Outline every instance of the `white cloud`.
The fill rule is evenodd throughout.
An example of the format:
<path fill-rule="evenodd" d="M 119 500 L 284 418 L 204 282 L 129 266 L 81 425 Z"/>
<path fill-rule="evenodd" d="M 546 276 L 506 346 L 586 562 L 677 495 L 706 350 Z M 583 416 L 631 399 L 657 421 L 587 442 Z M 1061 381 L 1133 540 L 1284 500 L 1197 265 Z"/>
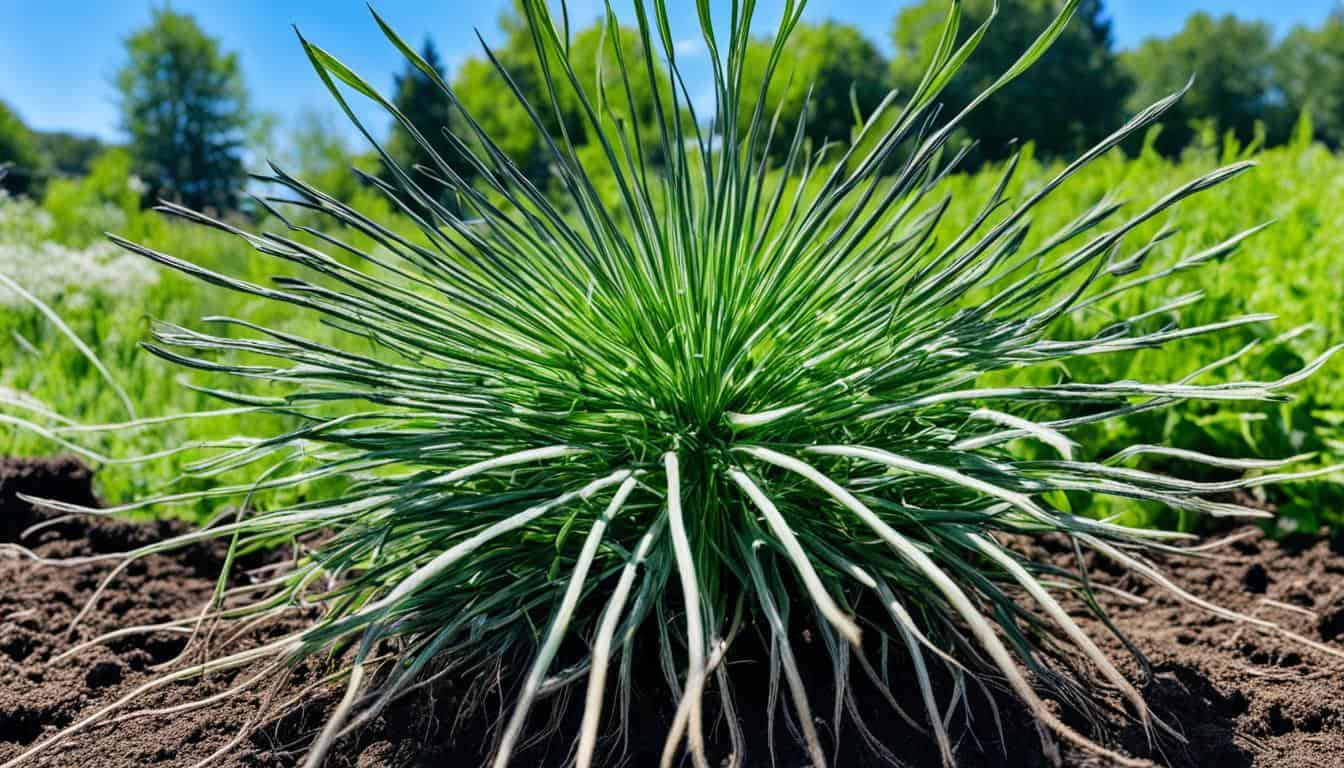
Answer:
<path fill-rule="evenodd" d="M 705 51 L 703 40 L 695 37 L 689 37 L 678 40 L 674 42 L 674 51 L 678 56 L 689 57 L 701 56 Z"/>

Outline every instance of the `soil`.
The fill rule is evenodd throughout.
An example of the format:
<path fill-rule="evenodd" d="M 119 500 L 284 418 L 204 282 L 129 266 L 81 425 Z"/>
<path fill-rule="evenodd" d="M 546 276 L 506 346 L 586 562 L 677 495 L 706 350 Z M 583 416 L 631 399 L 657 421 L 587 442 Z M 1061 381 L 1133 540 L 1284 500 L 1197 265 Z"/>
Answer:
<path fill-rule="evenodd" d="M 1150 660 L 1152 676 L 1141 688 L 1155 712 L 1184 731 L 1186 745 L 1170 739 L 1151 747 L 1142 729 L 1118 713 L 1098 736 L 1123 751 L 1178 768 L 1336 768 L 1344 765 L 1344 661 L 1295 641 L 1241 627 L 1176 602 L 1128 575 L 1107 571 L 1099 560 L 1091 564 L 1093 577 L 1151 599 L 1144 607 L 1103 597 L 1112 620 Z M 153 665 L 172 661 L 185 645 L 179 634 L 133 635 L 48 663 L 74 643 L 114 629 L 192 616 L 213 591 L 223 548 L 203 545 L 183 552 L 145 558 L 117 577 L 91 613 L 69 634 L 68 626 L 111 565 L 49 566 L 0 555 L 0 764 L 154 677 Z M 191 766 L 222 751 L 213 764 L 237 768 L 295 766 L 342 691 L 320 683 L 326 661 L 308 661 L 252 690 L 194 710 L 130 719 L 84 731 L 31 765 L 91 768 Z M 1171 560 L 1164 564 L 1177 582 L 1207 601 L 1272 620 L 1317 643 L 1344 651 L 1344 547 L 1321 538 L 1294 546 L 1273 542 L 1254 530 L 1215 561 Z M 336 748 L 326 765 L 336 768 L 482 765 L 510 687 L 518 679 L 509 660 L 499 660 L 487 689 L 450 677 L 395 706 Z M 52 517 L 18 499 L 17 493 L 95 504 L 91 472 L 74 459 L 0 460 L 0 542 L 15 542 L 26 527 Z M 1003 731 L 994 728 L 993 709 L 984 696 L 974 696 L 970 724 L 957 725 L 959 765 L 1001 768 L 1035 768 L 1049 764 L 1036 731 L 1010 699 L 998 699 Z M 180 524 L 80 519 L 56 523 L 22 541 L 43 557 L 56 558 L 126 550 L 180 530 Z M 738 712 L 748 745 L 747 768 L 772 765 L 766 723 L 764 650 L 748 631 L 731 654 Z M 670 713 L 653 653 L 647 674 L 639 671 L 624 765 L 656 765 Z M 905 764 L 920 768 L 940 765 L 930 740 L 896 718 L 884 701 L 858 684 L 855 704 L 869 726 Z M 515 766 L 565 766 L 579 708 L 557 704 L 548 712 L 561 737 L 539 740 L 513 762 Z M 826 696 L 815 701 L 819 729 L 841 768 L 888 765 L 867 749 L 850 721 L 835 738 Z M 159 709 L 222 693 L 249 675 L 248 669 L 179 682 L 144 698 L 138 707 Z M 813 690 L 824 691 L 831 674 L 827 652 L 803 626 L 793 642 Z M 774 764 L 786 768 L 805 764 L 782 717 L 775 730 Z M 1142 672 L 1120 643 L 1094 621 L 1088 628 L 1133 680 Z M 280 636 L 301 626 L 302 616 L 252 628 L 232 648 Z M 913 681 L 895 675 L 893 687 L 908 712 L 920 711 Z M 1107 762 L 1066 748 L 1060 764 L 1096 768 Z M 257 713 L 287 700 L 286 714 L 254 730 Z M 713 755 L 728 755 L 726 728 L 709 733 Z M 1047 547 L 1035 553 L 1070 566 L 1072 554 Z M 1061 715 L 1080 728 L 1086 725 L 1064 706 Z M 544 706 L 533 722 L 548 722 Z"/>

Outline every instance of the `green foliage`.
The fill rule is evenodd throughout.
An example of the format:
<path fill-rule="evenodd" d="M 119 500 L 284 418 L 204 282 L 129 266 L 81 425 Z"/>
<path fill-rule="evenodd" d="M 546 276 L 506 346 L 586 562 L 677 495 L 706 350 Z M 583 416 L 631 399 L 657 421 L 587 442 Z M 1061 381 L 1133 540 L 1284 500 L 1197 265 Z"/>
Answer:
<path fill-rule="evenodd" d="M 132 160 L 125 149 L 118 148 L 107 151 L 94 160 L 86 175 L 77 179 L 54 179 L 48 184 L 42 207 L 52 216 L 54 231 L 62 233 L 61 241 L 67 244 L 84 245 L 103 238 L 108 230 L 124 230 L 127 222 L 136 217 L 141 205 L 143 189 L 139 179 L 131 173 Z"/>
<path fill-rule="evenodd" d="M 154 9 L 150 24 L 126 38 L 126 60 L 116 74 L 120 114 L 136 172 L 148 186 L 150 198 L 172 200 L 196 208 L 233 209 L 244 178 L 242 152 L 248 120 L 247 100 L 237 55 L 221 51 L 218 41 L 203 32 L 192 17 L 165 7 Z"/>
<path fill-rule="evenodd" d="M 382 195 L 370 192 L 369 186 L 359 175 L 375 176 L 381 167 L 375 153 L 356 153 L 349 145 L 334 116 L 310 110 L 301 113 L 289 131 L 289 149 L 284 164 L 294 170 L 296 175 L 344 203 L 352 203 L 362 198 L 367 202 L 373 199 L 382 199 Z"/>
<path fill-rule="evenodd" d="M 1293 110 L 1309 112 L 1319 138 L 1333 148 L 1344 146 L 1344 8 L 1333 14 L 1318 28 L 1299 26 L 1292 30 L 1280 44 L 1276 57 L 1277 83 Z"/>
<path fill-rule="evenodd" d="M 1181 31 L 1171 37 L 1150 39 L 1120 57 L 1137 86 L 1128 105 L 1133 109 L 1151 102 L 1152 98 L 1179 88 L 1194 78 L 1188 93 L 1164 121 L 1163 130 L 1156 143 L 1157 150 L 1169 155 L 1180 153 L 1198 136 L 1198 122 L 1208 121 L 1215 135 L 1230 131 L 1243 143 L 1254 139 L 1261 124 L 1271 145 L 1285 140 L 1293 115 L 1274 101 L 1273 90 L 1275 83 L 1273 33 L 1266 23 L 1242 21 L 1230 14 L 1215 18 L 1201 11 L 1190 16 Z"/>
<path fill-rule="evenodd" d="M 0 191 L 16 194 L 25 194 L 30 190 L 41 175 L 41 159 L 34 142 L 32 134 L 16 113 L 4 102 L 0 100 L 0 176 Z"/>
<path fill-rule="evenodd" d="M 780 65 L 780 73 L 772 78 L 762 106 L 768 119 L 777 113 L 781 132 L 798 124 L 810 88 L 805 134 L 813 149 L 819 149 L 828 141 L 846 145 L 865 117 L 873 112 L 888 91 L 883 77 L 886 62 L 876 47 L 856 27 L 831 21 L 818 24 L 800 23 L 791 36 L 789 49 Z M 772 48 L 770 39 L 755 39 L 746 48 L 741 96 L 743 103 L 739 108 L 744 115 L 749 115 L 759 100 Z M 773 145 L 776 159 L 782 159 L 788 152 L 787 140 L 782 138 Z"/>
<path fill-rule="evenodd" d="M 546 136 L 566 135 L 577 151 L 597 144 L 599 132 L 613 139 L 623 130 L 628 140 L 638 140 L 649 164 L 661 164 L 661 148 L 652 137 L 659 101 L 664 112 L 673 113 L 672 94 L 666 84 L 656 99 L 647 76 L 622 79 L 618 63 L 621 58 L 629 65 L 645 62 L 645 42 L 629 27 L 608 28 L 603 19 L 573 33 L 566 44 L 574 82 L 561 72 L 554 52 L 545 63 L 535 48 L 533 35 L 523 20 L 521 9 L 500 19 L 506 42 L 489 52 L 491 57 L 473 57 L 463 62 L 451 85 L 462 108 L 472 116 L 503 153 L 514 161 L 528 178 L 544 188 L 550 183 L 553 159 Z M 596 124 L 589 121 L 575 83 L 595 96 L 600 91 L 608 109 Z M 471 131 L 461 131 L 461 140 L 477 152 L 481 149 Z M 655 65 L 656 78 L 665 78 L 661 66 Z M 540 119 L 535 124 L 529 110 Z"/>
<path fill-rule="evenodd" d="M 1014 140 L 1032 141 L 1040 152 L 1052 157 L 1075 154 L 1105 137 L 1124 117 L 1123 103 L 1134 86 L 1116 59 L 1109 20 L 1104 16 L 1100 0 L 1080 2 L 1072 20 L 1040 63 L 1003 90 L 1002 96 L 979 107 L 962 122 L 965 134 L 979 142 L 979 156 L 990 160 L 1003 158 L 1014 152 Z M 944 120 L 957 112 L 992 83 L 1057 15 L 1060 3 L 1049 0 L 967 0 L 957 39 L 965 40 L 990 18 L 991 9 L 998 5 L 998 15 L 979 46 L 944 93 Z M 902 8 L 893 24 L 892 37 L 897 53 L 890 66 L 891 85 L 907 95 L 917 86 L 941 33 L 941 23 L 947 4 L 944 0 L 927 0 Z M 1158 99 L 1148 98 L 1143 107 Z"/>
<path fill-rule="evenodd" d="M 63 131 L 38 131 L 33 134 L 37 152 L 45 158 L 45 163 L 50 173 L 59 176 L 82 176 L 89 172 L 96 158 L 109 148 L 98 138 L 91 136 L 85 136 Z"/>
<path fill-rule="evenodd" d="M 1319 310 L 1344 300 L 1344 284 L 1334 278 L 1344 238 L 1344 221 L 1329 214 L 1327 201 L 1344 192 L 1344 158 L 1319 145 L 1301 142 L 1255 154 L 1256 168 L 1244 179 L 1183 203 L 1175 223 L 1180 229 L 1153 251 L 1154 268 L 1174 263 L 1179 254 L 1200 252 L 1227 238 L 1238 222 L 1274 222 L 1241 250 L 1200 271 L 1180 271 L 1144 290 L 1107 302 L 1096 310 L 1092 322 L 1068 326 L 1067 335 L 1082 336 L 1098 322 L 1157 310 L 1172 301 L 1199 291 L 1200 303 L 1158 316 L 1196 325 L 1235 315 L 1274 314 L 1276 323 L 1246 325 L 1215 337 L 1187 339 L 1174 351 L 1145 350 L 1073 362 L 1041 378 L 1015 373 L 995 381 L 1015 383 L 1098 378 L 1148 380 L 1177 378 L 1190 359 L 1216 359 L 1255 343 L 1250 353 L 1208 376 L 1210 382 L 1277 379 L 1344 339 L 1344 316 Z M 1084 432 L 1079 441 L 1102 454 L 1137 444 L 1159 444 L 1225 455 L 1284 456 L 1317 453 L 1314 463 L 1323 466 L 1344 456 L 1344 368 L 1336 362 L 1295 389 L 1292 402 L 1264 405 L 1204 403 L 1169 412 L 1145 415 Z M 1067 224 L 1077 209 L 1110 197 L 1146 206 L 1175 179 L 1196 175 L 1244 157 L 1235 140 L 1204 152 L 1188 152 L 1178 164 L 1150 150 L 1135 157 L 1113 152 L 1076 177 L 1064 198 L 1037 209 L 1040 233 Z M 1322 525 L 1344 530 L 1344 483 L 1338 475 L 1258 490 L 1258 500 L 1278 510 L 1277 532 L 1315 534 Z M 1077 506 L 1097 516 L 1122 514 L 1128 523 L 1199 531 L 1202 520 L 1176 511 L 1083 496 Z M 983 195 L 999 169 L 989 167 L 976 176 L 951 178 L 952 207 L 938 235 L 947 239 L 977 211 L 958 202 Z M 1061 163 L 1029 158 L 1019 173 L 1022 191 L 1058 170 Z M 1192 467 L 1158 461 L 1152 465 L 1161 471 L 1191 473 Z M 1317 182 L 1303 186 L 1303 177 Z"/>
<path fill-rule="evenodd" d="M 1259 339 L 1261 347 L 1219 376 L 1272 380 L 1344 338 L 1344 315 L 1320 312 L 1320 307 L 1344 302 L 1344 288 L 1333 276 L 1338 253 L 1344 252 L 1344 221 L 1331 213 L 1328 202 L 1344 194 L 1344 158 L 1316 146 L 1298 144 L 1261 152 L 1254 157 L 1259 167 L 1243 180 L 1182 204 L 1182 233 L 1152 254 L 1154 260 L 1169 260 L 1179 247 L 1197 251 L 1232 235 L 1238 223 L 1276 220 L 1272 229 L 1234 257 L 1195 274 L 1172 276 L 1164 290 L 1132 296 L 1109 308 L 1112 313 L 1146 311 L 1196 287 L 1208 293 L 1195 319 L 1208 321 L 1219 315 L 1276 312 L 1285 328 L 1312 323 L 1312 331 L 1283 341 L 1267 324 L 1241 329 L 1234 340 L 1186 340 L 1177 355 L 1118 355 L 1095 360 L 1087 373 L 1101 379 L 1171 377 L 1182 358 L 1204 359 L 1230 353 L 1237 344 Z M 1246 409 L 1209 403 L 1102 433 L 1096 438 L 1117 449 L 1133 442 L 1154 442 L 1214 453 L 1284 455 L 1320 449 L 1323 458 L 1344 456 L 1344 377 L 1337 362 L 1298 388 L 1293 403 Z M 102 296 L 99 285 L 82 286 L 84 301 L 98 301 L 103 311 L 66 317 L 82 338 L 98 340 L 97 349 L 125 375 L 138 412 L 148 415 L 182 413 L 210 406 L 210 398 L 175 385 L 156 359 L 136 353 L 149 316 L 180 324 L 196 319 L 208 305 L 214 313 L 254 317 L 268 306 L 252 298 L 229 295 L 166 272 L 136 304 Z M 269 278 L 265 259 L 240 248 L 229 238 L 202 233 L 150 214 L 123 217 L 104 208 L 67 205 L 50 196 L 41 208 L 16 210 L 14 201 L 0 204 L 0 241 L 39 244 L 44 238 L 75 247 L 89 244 L 108 230 L 130 234 L 160 250 L 191 254 L 192 260 L 260 282 Z M 55 338 L 40 317 L 12 308 L 0 330 L 0 385 L 30 390 L 81 422 L 100 423 L 121 419 L 120 405 L 99 392 L 100 382 L 72 348 Z M 1061 225 L 1108 193 L 1127 196 L 1136 207 L 1150 203 L 1157 192 L 1212 168 L 1219 155 L 1193 153 L 1177 164 L 1151 153 L 1129 159 L 1116 152 L 1089 167 L 1036 210 L 1042 232 Z M 349 173 L 352 158 L 338 131 L 323 118 L 310 114 L 294 129 L 296 153 L 289 161 L 299 177 L 374 216 L 385 219 L 386 203 Z M 1280 508 L 1284 529 L 1311 531 L 1323 524 L 1344 528 L 1344 485 L 1334 478 L 1266 489 L 1268 502 Z M 141 431 L 100 445 L 108 454 L 125 454 L 261 429 L 245 416 L 234 422 L 185 422 L 157 432 Z M 972 176 L 951 176 L 945 183 L 954 200 L 938 235 L 944 240 L 977 213 L 968 202 L 983 199 L 998 181 L 999 167 L 991 166 Z M 123 502 L 182 473 L 182 462 L 169 460 L 136 473 L 110 469 L 98 478 L 106 498 Z M 1059 168 L 1054 160 L 1023 159 L 1013 191 L 1028 189 Z M 46 453 L 48 442 L 15 432 L 2 443 L 5 453 Z M 273 316 L 290 332 L 323 336 L 322 327 L 282 311 Z M 65 223 L 33 232 L 31 223 L 45 214 Z M 17 329 L 42 355 L 29 354 L 9 333 Z M 1177 523 L 1176 517 L 1161 513 L 1143 520 L 1165 525 Z M 375 171 L 376 161 L 353 158 L 367 172 Z M 112 199 L 83 192 L 65 200 Z M 1340 500 L 1310 505 L 1311 497 Z"/>

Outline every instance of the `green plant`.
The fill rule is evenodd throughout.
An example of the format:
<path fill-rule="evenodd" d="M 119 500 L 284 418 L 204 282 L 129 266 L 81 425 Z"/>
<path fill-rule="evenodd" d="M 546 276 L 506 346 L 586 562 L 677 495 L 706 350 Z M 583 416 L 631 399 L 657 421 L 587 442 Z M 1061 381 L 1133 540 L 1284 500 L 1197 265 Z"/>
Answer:
<path fill-rule="evenodd" d="M 433 664 L 450 668 L 487 657 L 521 658 L 530 664 L 494 753 L 496 766 L 509 762 L 537 697 L 587 681 L 576 762 L 593 762 L 614 659 L 630 660 L 638 627 L 654 618 L 665 631 L 658 650 L 680 699 L 663 754 L 669 765 L 683 746 L 704 767 L 702 698 L 712 681 L 729 707 L 731 643 L 746 622 L 762 622 L 812 762 L 826 763 L 787 633 L 792 616 L 810 611 L 838 662 L 894 645 L 910 654 L 945 761 L 954 760 L 928 665 L 1000 680 L 1055 734 L 1125 765 L 1140 762 L 1105 750 L 1057 719 L 1042 694 L 1089 707 L 1095 683 L 1066 659 L 1083 658 L 1146 727 L 1162 727 L 1134 688 L 1062 608 L 1055 593 L 1092 594 L 1086 575 L 1034 561 L 1011 548 L 1004 536 L 1061 535 L 1205 610 L 1268 632 L 1276 625 L 1209 605 L 1171 583 L 1144 555 L 1185 552 L 1182 533 L 1129 527 L 1071 513 L 1066 495 L 1080 491 L 1217 516 L 1265 516 L 1208 495 L 1329 472 L 1268 473 L 1291 460 L 1232 459 L 1142 443 L 1099 458 L 1069 437 L 1080 429 L 1193 401 L 1279 401 L 1330 354 L 1274 381 L 1198 382 L 1245 351 L 1188 370 L 1173 383 L 1123 381 L 986 384 L 986 377 L 1156 347 L 1267 321 L 1262 314 L 1184 326 L 1163 324 L 1192 297 L 1107 321 L 1079 339 L 1053 335 L 1072 318 L 1114 309 L 1114 298 L 1226 256 L 1259 226 L 1161 267 L 1147 259 L 1172 231 L 1138 234 L 1178 202 L 1246 171 L 1245 161 L 1204 172 L 1118 222 L 1119 203 L 1106 197 L 1028 247 L 1032 212 L 1077 171 L 1159 117 L 1180 95 L 1165 97 L 1014 204 L 1005 195 L 1017 162 L 1010 162 L 971 222 L 946 240 L 933 237 L 949 202 L 933 196 L 951 166 L 942 156 L 961 115 L 925 131 L 938 95 L 985 33 L 989 21 L 960 38 L 954 2 L 924 77 L 901 109 L 890 95 L 845 146 L 802 154 L 805 120 L 784 128 L 739 93 L 753 5 L 732 13 L 724 41 L 705 0 L 697 5 L 715 70 L 716 133 L 680 117 L 685 100 L 665 5 L 635 5 L 643 58 L 629 57 L 610 11 L 604 23 L 619 79 L 647 79 L 659 117 L 652 138 L 614 120 L 605 88 L 587 89 L 565 58 L 566 36 L 540 0 L 522 3 L 548 95 L 574 92 L 602 152 L 579 155 L 568 134 L 548 135 L 541 113 L 560 103 L 522 105 L 540 130 L 565 207 L 556 206 L 463 110 L 469 134 L 450 141 L 473 166 L 474 186 L 441 160 L 418 176 L 382 156 L 418 232 L 402 235 L 279 170 L 272 179 L 292 197 L 272 209 L 322 213 L 378 245 L 366 249 L 309 226 L 259 235 L 171 204 L 165 211 L 226 232 L 303 272 L 260 285 L 119 238 L 123 246 L 208 283 L 316 314 L 347 335 L 342 343 L 316 342 L 274 326 L 217 316 L 218 335 L 160 323 L 151 352 L 185 366 L 273 384 L 266 394 L 215 392 L 241 407 L 296 420 L 299 427 L 213 452 L 188 467 L 197 478 L 254 469 L 250 480 L 93 510 L 43 501 L 71 513 L 108 514 L 224 496 L 244 499 L 234 518 L 130 553 L 92 558 L 122 562 L 212 538 L 230 538 L 232 554 L 298 541 L 300 552 L 258 602 L 238 606 L 223 577 L 208 617 L 239 621 L 286 611 L 302 596 L 327 610 L 302 633 L 177 670 L 32 747 L 6 768 L 107 717 L 148 690 L 212 670 L 261 664 L 258 676 L 306 654 L 347 649 L 348 693 L 308 754 L 316 766 L 336 739 L 409 689 Z M 325 50 L 303 41 L 318 74 L 361 131 L 343 85 L 402 118 L 393 105 Z M 1235 473 L 1228 480 L 1193 481 L 1127 467 L 1135 457 L 1171 457 Z M 1072 2 L 1009 69 L 966 107 L 971 110 L 1030 66 L 1066 25 Z M 269 506 L 266 495 L 337 475 L 354 479 L 340 494 Z M 802 8 L 785 6 L 760 89 L 768 88 Z M 379 18 L 386 37 L 458 106 L 452 88 Z M 856 612 L 868 595 L 891 620 L 862 634 Z M 612 206 L 593 185 L 597 162 L 617 193 Z M 464 216 L 439 205 L 439 182 L 458 194 Z M 770 144 L 787 142 L 782 168 L 770 167 Z M 590 642 L 588 653 L 564 652 L 573 635 Z M 663 166 L 651 164 L 643 141 L 656 141 Z M 388 639 L 400 644 L 391 662 L 377 652 Z M 628 663 L 615 686 L 629 691 Z"/>

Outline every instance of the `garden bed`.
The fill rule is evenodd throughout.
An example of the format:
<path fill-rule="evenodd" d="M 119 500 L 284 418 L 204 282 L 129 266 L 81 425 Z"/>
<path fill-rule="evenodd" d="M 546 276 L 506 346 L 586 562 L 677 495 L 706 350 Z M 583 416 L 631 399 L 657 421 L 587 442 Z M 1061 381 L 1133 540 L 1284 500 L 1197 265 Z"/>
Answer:
<path fill-rule="evenodd" d="M 1189 744 L 1164 743 L 1154 754 L 1140 728 L 1117 720 L 1113 740 L 1124 750 L 1176 766 L 1295 768 L 1344 765 L 1344 661 L 1281 638 L 1238 627 L 1160 596 L 1130 576 L 1106 572 L 1098 562 L 1095 575 L 1153 600 L 1141 607 L 1109 597 L 1103 601 L 1116 623 L 1150 659 L 1154 675 L 1143 691 L 1157 712 L 1184 731 Z M 70 637 L 66 629 L 109 568 L 107 564 L 59 567 L 0 557 L 0 762 L 153 678 L 153 665 L 172 660 L 182 648 L 184 636 L 164 633 L 126 637 L 54 664 L 47 661 L 76 641 L 115 629 L 191 616 L 211 594 L 224 550 L 215 544 L 142 560 L 122 573 Z M 245 736 L 216 762 L 224 766 L 291 766 L 301 761 L 302 751 L 340 695 L 340 688 L 321 684 L 321 662 L 306 662 L 288 676 L 203 708 L 92 728 L 34 762 L 39 765 L 117 768 L 132 766 L 190 766 L 232 743 L 265 707 L 296 698 L 287 715 Z M 1295 632 L 1344 651 L 1344 548 L 1323 540 L 1292 548 L 1255 534 L 1224 550 L 1225 561 L 1167 563 L 1177 582 L 1213 603 L 1276 620 Z M 334 752 L 330 766 L 478 765 L 512 678 L 507 662 L 501 662 L 491 691 L 448 678 L 397 705 Z M 16 492 L 92 503 L 91 473 L 72 459 L 0 461 L 0 542 L 14 542 L 23 529 L 47 516 L 16 499 Z M 956 724 L 964 766 L 1039 766 L 1047 763 L 1035 730 L 1006 698 L 999 703 L 1007 744 L 1001 742 L 988 704 L 976 702 L 971 728 Z M 24 542 L 47 558 L 121 551 L 158 539 L 180 524 L 76 520 L 53 525 Z M 765 656 L 748 631 L 730 656 L 751 766 L 770 766 L 764 711 Z M 938 766 L 933 743 L 905 725 L 872 692 L 859 690 L 856 706 L 894 752 L 913 766 Z M 659 708 L 669 695 L 636 695 L 627 765 L 655 765 L 670 713 Z M 180 683 L 150 695 L 141 706 L 166 707 L 223 692 L 248 677 L 247 669 Z M 830 673 L 829 655 L 801 625 L 794 646 L 822 692 Z M 513 762 L 528 767 L 566 764 L 568 739 L 537 743 Z M 851 723 L 841 731 L 838 766 L 885 765 L 866 752 Z M 782 716 L 775 727 L 777 765 L 789 768 L 803 763 Z M 238 643 L 257 643 L 302 627 L 303 616 L 251 628 Z M 1084 621 L 1132 677 L 1137 670 L 1117 640 Z M 656 654 L 648 654 L 648 669 L 634 672 L 637 686 L 660 686 Z M 561 734 L 573 735 L 576 706 L 552 712 Z M 823 737 L 832 740 L 830 706 L 819 698 L 816 709 Z M 914 687 L 897 677 L 892 688 L 906 692 L 907 711 L 918 712 Z M 727 753 L 727 731 L 722 726 L 709 735 L 718 755 Z M 1066 750 L 1063 765 L 1101 765 Z M 533 722 L 544 727 L 548 714 L 543 708 Z"/>

